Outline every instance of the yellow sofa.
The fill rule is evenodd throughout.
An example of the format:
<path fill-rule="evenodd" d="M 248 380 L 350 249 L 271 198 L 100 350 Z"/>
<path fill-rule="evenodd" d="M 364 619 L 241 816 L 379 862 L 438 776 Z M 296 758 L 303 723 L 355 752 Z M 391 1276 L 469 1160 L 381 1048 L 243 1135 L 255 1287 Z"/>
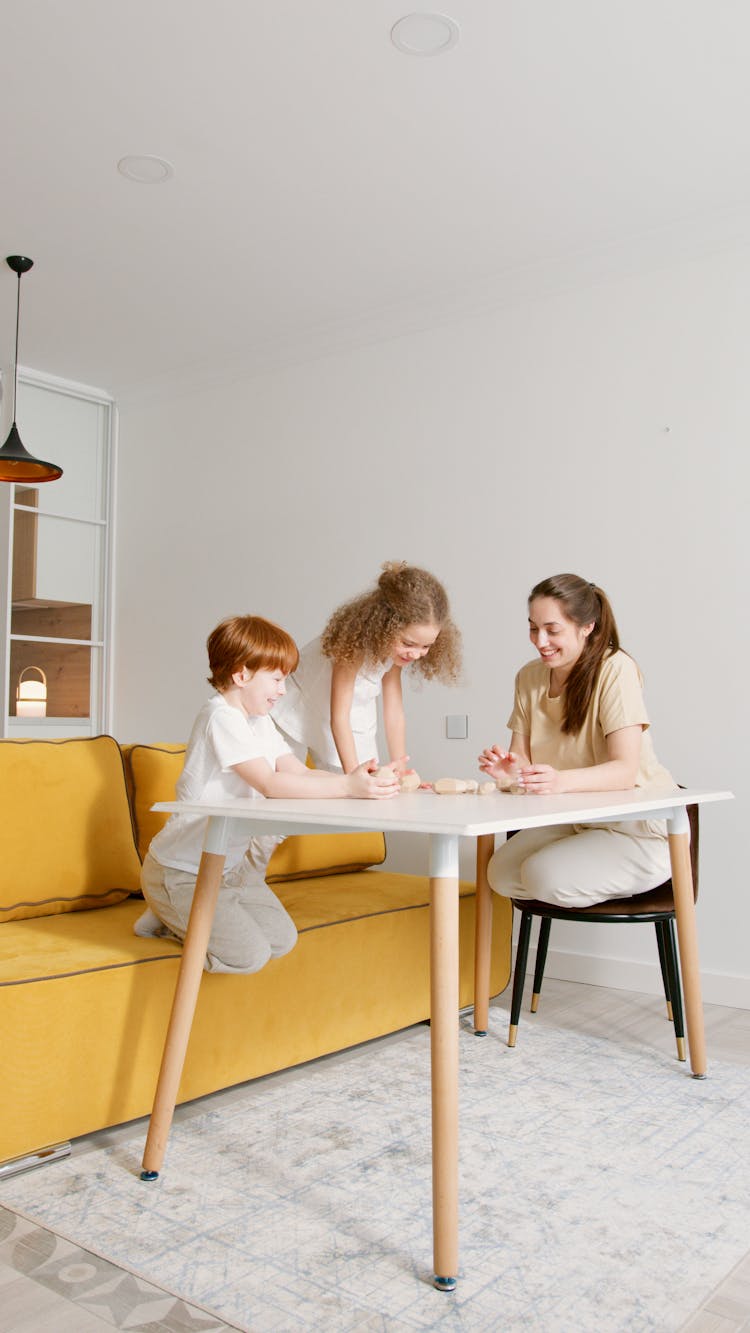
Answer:
<path fill-rule="evenodd" d="M 111 736 L 59 741 L 0 741 L 0 785 L 4 822 L 0 885 L 0 1022 L 3 1076 L 0 1103 L 0 1164 L 72 1138 L 149 1113 L 181 954 L 176 942 L 135 937 L 131 926 L 144 907 L 138 894 L 140 859 L 163 818 L 150 811 L 154 801 L 172 799 L 184 752 L 181 746 L 120 746 Z M 380 833 L 287 838 L 269 864 L 269 878 L 297 925 L 300 940 L 293 951 L 252 976 L 204 975 L 179 1095 L 185 1101 L 405 1027 L 428 1018 L 428 879 L 378 869 L 386 849 Z M 460 908 L 461 1006 L 472 1003 L 473 971 L 474 885 L 462 882 Z M 510 904 L 498 900 L 494 915 L 492 994 L 506 987 L 510 974 Z"/>

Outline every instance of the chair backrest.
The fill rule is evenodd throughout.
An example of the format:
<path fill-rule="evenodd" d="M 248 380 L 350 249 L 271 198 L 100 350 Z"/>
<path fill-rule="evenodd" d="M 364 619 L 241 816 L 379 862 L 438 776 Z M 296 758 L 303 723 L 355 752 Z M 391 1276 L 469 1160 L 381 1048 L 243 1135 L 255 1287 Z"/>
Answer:
<path fill-rule="evenodd" d="M 697 902 L 699 883 L 699 805 L 686 806 L 690 827 L 690 854 L 694 894 L 694 898 Z"/>

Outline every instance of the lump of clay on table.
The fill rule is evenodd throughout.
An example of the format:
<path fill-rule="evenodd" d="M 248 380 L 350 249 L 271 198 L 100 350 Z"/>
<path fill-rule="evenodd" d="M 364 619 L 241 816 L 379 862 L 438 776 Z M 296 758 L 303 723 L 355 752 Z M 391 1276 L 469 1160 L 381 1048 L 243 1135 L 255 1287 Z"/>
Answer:
<path fill-rule="evenodd" d="M 411 771 L 399 776 L 400 791 L 405 793 L 415 791 L 422 785 L 420 776 L 414 771 Z M 376 771 L 375 776 L 388 775 L 393 775 L 394 771 L 392 765 L 382 765 Z"/>
<path fill-rule="evenodd" d="M 433 787 L 436 794 L 443 794 L 447 795 L 458 794 L 465 794 L 467 790 L 467 784 L 464 780 L 452 778 L 441 778 L 434 782 Z"/>

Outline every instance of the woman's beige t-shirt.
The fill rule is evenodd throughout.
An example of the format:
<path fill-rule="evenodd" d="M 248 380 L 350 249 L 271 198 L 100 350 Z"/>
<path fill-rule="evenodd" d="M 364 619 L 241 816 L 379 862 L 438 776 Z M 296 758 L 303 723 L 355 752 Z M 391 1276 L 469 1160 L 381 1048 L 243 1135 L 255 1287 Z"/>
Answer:
<path fill-rule="evenodd" d="M 551 765 L 558 769 L 581 768 L 608 762 L 606 736 L 624 727 L 639 725 L 643 728 L 639 769 L 635 785 L 653 790 L 673 789 L 676 785 L 670 773 L 656 759 L 650 735 L 650 725 L 643 697 L 643 682 L 637 663 L 625 652 L 619 650 L 605 659 L 601 667 L 583 727 L 577 735 L 561 732 L 564 698 L 549 696 L 550 668 L 540 659 L 527 663 L 516 676 L 514 708 L 507 724 L 510 730 L 528 738 L 531 762 Z"/>

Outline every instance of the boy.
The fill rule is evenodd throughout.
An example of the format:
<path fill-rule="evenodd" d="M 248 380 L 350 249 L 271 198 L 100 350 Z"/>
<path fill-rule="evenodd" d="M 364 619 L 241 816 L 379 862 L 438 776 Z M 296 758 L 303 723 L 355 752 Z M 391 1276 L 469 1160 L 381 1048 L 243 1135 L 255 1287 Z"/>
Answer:
<path fill-rule="evenodd" d="M 281 627 L 259 617 L 243 616 L 225 619 L 208 637 L 209 682 L 217 692 L 201 709 L 192 729 L 176 793 L 178 799 L 209 801 L 239 798 L 355 797 L 386 798 L 399 793 L 398 780 L 391 771 L 374 775 L 375 762 L 363 764 L 348 775 L 309 770 L 292 753 L 269 717 L 274 704 L 285 693 L 285 678 L 298 664 L 298 650 L 293 640 Z M 279 837 L 251 838 L 238 820 L 230 829 L 226 861 L 204 969 L 213 972 L 252 973 L 292 949 L 298 937 L 294 923 L 265 880 L 265 869 Z M 172 935 L 184 941 L 208 820 L 199 815 L 175 813 L 152 841 L 141 871 L 142 890 L 149 909 L 133 927 L 138 935 Z"/>

